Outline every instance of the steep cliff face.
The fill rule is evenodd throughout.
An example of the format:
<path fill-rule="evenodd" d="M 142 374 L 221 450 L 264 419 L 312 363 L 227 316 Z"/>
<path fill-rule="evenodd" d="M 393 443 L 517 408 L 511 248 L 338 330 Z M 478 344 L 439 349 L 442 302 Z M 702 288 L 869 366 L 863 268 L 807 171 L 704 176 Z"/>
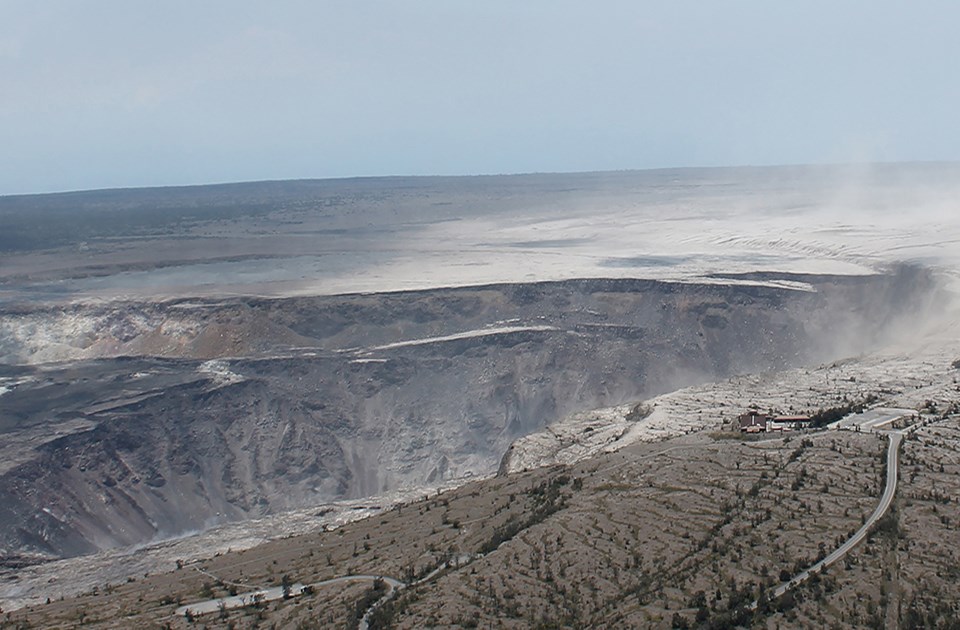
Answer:
<path fill-rule="evenodd" d="M 224 522 L 342 498 L 370 496 L 406 485 L 426 485 L 459 476 L 492 472 L 510 442 L 573 412 L 626 402 L 713 377 L 822 361 L 865 349 L 929 304 L 935 285 L 926 274 L 904 272 L 859 278 L 788 278 L 805 289 L 744 284 L 771 278 L 737 278 L 738 284 L 679 284 L 626 280 L 591 280 L 338 297 L 133 305 L 129 308 L 77 307 L 70 313 L 25 309 L 6 317 L 5 355 L 26 364 L 36 355 L 29 341 L 12 333 L 15 319 L 62 341 L 62 354 L 100 359 L 16 369 L 16 384 L 1 398 L 0 423 L 6 444 L 0 483 L 0 545 L 7 555 L 36 552 L 60 556 L 146 541 Z M 90 323 L 86 349 L 72 344 L 56 323 L 67 316 Z"/>

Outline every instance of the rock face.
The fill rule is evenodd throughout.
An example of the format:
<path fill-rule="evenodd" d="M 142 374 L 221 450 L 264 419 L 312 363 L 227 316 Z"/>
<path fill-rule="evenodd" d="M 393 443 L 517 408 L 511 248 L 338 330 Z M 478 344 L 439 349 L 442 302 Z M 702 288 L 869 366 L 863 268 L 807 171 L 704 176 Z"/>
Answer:
<path fill-rule="evenodd" d="M 0 350 L 8 366 L 1 375 L 8 391 L 0 396 L 0 428 L 3 445 L 0 485 L 0 546 L 7 556 L 38 554 L 66 556 L 183 533 L 215 524 L 343 498 L 370 496 L 407 485 L 426 485 L 459 476 L 493 472 L 511 442 L 573 412 L 628 402 L 712 378 L 816 362 L 864 351 L 931 307 L 937 287 L 929 275 L 911 268 L 863 277 L 790 277 L 801 289 L 762 284 L 785 279 L 751 275 L 711 284 L 678 284 L 633 280 L 582 280 L 526 285 L 503 285 L 384 294 L 71 307 L 67 310 L 22 309 L 4 314 Z M 68 321 L 86 330 L 82 343 L 64 323 Z M 52 365 L 30 365 L 51 358 L 74 361 Z"/>

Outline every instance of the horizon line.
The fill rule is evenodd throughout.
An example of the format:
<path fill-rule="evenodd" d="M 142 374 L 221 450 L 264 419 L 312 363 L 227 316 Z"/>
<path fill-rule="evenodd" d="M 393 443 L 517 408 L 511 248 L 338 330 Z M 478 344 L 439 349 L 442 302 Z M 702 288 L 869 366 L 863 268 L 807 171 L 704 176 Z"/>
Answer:
<path fill-rule="evenodd" d="M 576 171 L 533 171 L 444 174 L 401 174 L 299 177 L 268 179 L 236 180 L 226 180 L 177 184 L 139 185 L 52 190 L 39 192 L 17 192 L 0 194 L 0 200 L 19 197 L 51 196 L 121 191 L 169 190 L 194 188 L 221 187 L 263 184 L 277 184 L 303 182 L 322 182 L 401 179 L 454 179 L 539 176 L 616 174 L 629 173 L 650 173 L 672 171 L 757 169 L 870 167 L 876 166 L 951 165 L 960 166 L 960 160 L 918 160 L 886 161 L 881 160 L 858 162 L 830 162 L 716 165 L 693 165 L 644 168 L 605 169 Z"/>

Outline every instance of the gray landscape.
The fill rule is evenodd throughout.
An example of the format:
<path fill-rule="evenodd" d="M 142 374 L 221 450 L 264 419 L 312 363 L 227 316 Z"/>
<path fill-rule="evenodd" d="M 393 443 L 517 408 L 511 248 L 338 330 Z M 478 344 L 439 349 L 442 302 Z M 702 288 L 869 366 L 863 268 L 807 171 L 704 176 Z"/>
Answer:
<path fill-rule="evenodd" d="M 402 178 L 277 182 L 165 189 L 119 190 L 0 198 L 0 246 L 0 557 L 4 579 L 0 600 L 12 623 L 55 623 L 64 613 L 123 627 L 117 615 L 147 614 L 139 623 L 177 623 L 218 610 L 215 588 L 202 587 L 209 601 L 190 610 L 190 585 L 175 575 L 212 576 L 226 593 L 255 580 L 206 565 L 239 552 L 272 558 L 271 544 L 331 548 L 312 565 L 313 552 L 281 569 L 304 585 L 322 581 L 288 602 L 274 574 L 264 602 L 251 610 L 238 594 L 236 622 L 312 625 L 300 602 L 313 598 L 357 609 L 368 626 L 387 613 L 398 628 L 465 624 L 461 612 L 446 614 L 443 602 L 464 586 L 438 587 L 459 571 L 474 572 L 505 552 L 484 542 L 492 537 L 522 545 L 528 528 L 567 531 L 567 507 L 579 493 L 516 502 L 503 485 L 571 482 L 625 492 L 648 482 L 611 472 L 586 483 L 583 471 L 646 443 L 688 452 L 683 460 L 709 477 L 717 447 L 790 453 L 789 437 L 741 438 L 735 419 L 747 407 L 804 415 L 854 404 L 895 407 L 924 424 L 935 418 L 956 425 L 952 359 L 956 258 L 943 244 L 960 236 L 955 218 L 943 211 L 957 168 L 949 165 L 890 165 L 860 175 L 857 214 L 873 210 L 878 218 L 870 227 L 822 211 L 850 188 L 846 167 L 715 169 L 459 178 Z M 691 582 L 672 595 L 664 583 L 616 616 L 602 603 L 617 592 L 604 585 L 557 619 L 561 626 L 680 623 L 666 610 L 685 607 L 700 587 Z M 412 522 L 390 536 L 396 558 L 366 543 L 337 561 L 344 540 L 386 540 L 376 516 L 435 508 L 439 490 L 449 512 L 462 496 L 464 517 L 444 516 L 443 526 L 468 538 L 430 544 L 431 556 L 407 556 L 414 541 L 440 533 Z M 474 618 L 529 620 L 540 604 L 542 577 L 508 588 L 517 603 L 475 608 Z M 868 494 L 825 521 L 823 554 L 871 502 Z M 802 606 L 762 606 L 752 622 L 812 619 Z M 637 528 L 667 507 L 633 496 L 620 509 L 636 510 Z M 150 595 L 161 608 L 128 607 L 127 595 L 162 592 L 176 584 L 180 594 Z M 801 565 L 816 552 L 757 565 L 756 594 L 776 562 Z M 744 623 L 743 596 L 711 610 Z M 363 591 L 382 570 L 393 586 L 369 601 Z M 846 449 L 873 467 L 872 442 L 856 439 Z M 480 529 L 461 524 L 488 493 L 497 512 L 469 517 Z M 833 434 L 878 430 L 852 416 Z M 688 536 L 665 544 L 671 557 L 694 559 L 683 547 Z M 97 613 L 83 601 L 114 590 L 126 583 Z M 679 489 L 673 520 L 693 510 Z M 813 445 L 837 444 L 822 428 L 810 433 Z M 320 627 L 353 623 L 334 614 L 316 619 Z M 803 475 L 835 473 L 814 458 Z M 437 601 L 436 612 L 416 612 L 423 596 Z M 896 212 L 892 201 L 907 199 L 914 212 Z M 737 556 L 719 555 L 718 577 Z M 339 541 L 286 543 L 320 535 Z M 137 591 L 137 576 L 160 581 Z M 701 508 L 722 517 L 730 507 Z"/>
<path fill-rule="evenodd" d="M 0 8 L 0 630 L 620 630 L 960 630 L 960 165 L 959 4 L 947 2 L 678 2 L 674 0 L 399 2 L 12 0 Z"/>

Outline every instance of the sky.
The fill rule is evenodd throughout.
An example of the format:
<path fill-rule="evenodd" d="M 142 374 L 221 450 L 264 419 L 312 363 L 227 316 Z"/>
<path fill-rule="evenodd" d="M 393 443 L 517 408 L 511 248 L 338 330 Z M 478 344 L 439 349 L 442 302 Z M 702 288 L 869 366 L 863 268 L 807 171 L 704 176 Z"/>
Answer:
<path fill-rule="evenodd" d="M 574 2 L 563 0 L 250 1 L 246 0 L 0 0 L 0 194 L 253 180 L 363 176 L 587 171 L 673 167 L 889 161 L 960 161 L 960 36 L 960 4 L 954 1 L 810 0 L 789 3 L 764 0 L 605 0 Z"/>

